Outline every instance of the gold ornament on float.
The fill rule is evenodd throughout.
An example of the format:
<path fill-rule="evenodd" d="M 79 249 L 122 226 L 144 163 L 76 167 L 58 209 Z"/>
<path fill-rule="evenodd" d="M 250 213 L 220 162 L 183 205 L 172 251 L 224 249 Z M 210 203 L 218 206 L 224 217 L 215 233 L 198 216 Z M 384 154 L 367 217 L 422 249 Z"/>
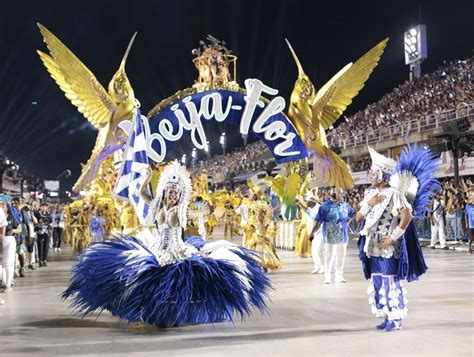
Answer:
<path fill-rule="evenodd" d="M 305 73 L 299 60 L 288 40 L 286 40 L 298 68 L 298 76 L 291 94 L 288 116 L 296 127 L 300 136 L 308 148 L 315 150 L 315 175 L 317 179 L 329 185 L 347 189 L 354 186 L 352 176 L 346 163 L 328 147 L 325 131 L 331 127 L 351 103 L 353 98 L 357 95 L 362 88 L 380 59 L 388 42 L 388 38 L 379 43 L 356 62 L 348 64 L 338 72 L 318 91 Z"/>
<path fill-rule="evenodd" d="M 41 51 L 37 51 L 43 63 L 52 77 L 71 102 L 98 131 L 96 142 L 90 158 L 82 168 L 82 173 L 72 189 L 77 192 L 87 187 L 96 176 L 101 160 L 111 155 L 116 147 L 124 144 L 126 140 L 126 135 L 118 125 L 122 120 L 130 118 L 137 105 L 132 87 L 125 72 L 125 63 L 137 33 L 133 35 L 118 69 L 109 83 L 107 92 L 92 73 L 58 38 L 42 25 L 38 24 L 50 54 L 45 53 Z"/>

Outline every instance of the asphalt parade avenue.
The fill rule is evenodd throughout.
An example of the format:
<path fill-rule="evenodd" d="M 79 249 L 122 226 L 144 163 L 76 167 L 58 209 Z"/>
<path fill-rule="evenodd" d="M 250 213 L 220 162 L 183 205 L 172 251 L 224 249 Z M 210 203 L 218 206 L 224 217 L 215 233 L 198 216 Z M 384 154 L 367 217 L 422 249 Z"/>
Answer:
<path fill-rule="evenodd" d="M 423 249 L 430 271 L 418 282 L 407 284 L 409 313 L 402 330 L 388 333 L 373 328 L 379 322 L 370 313 L 366 294 L 367 282 L 363 279 L 355 245 L 352 241 L 347 252 L 345 271 L 346 284 L 323 285 L 323 275 L 310 275 L 313 260 L 293 257 L 293 252 L 278 250 L 286 267 L 269 275 L 276 288 L 271 296 L 270 313 L 262 315 L 255 313 L 243 323 L 221 323 L 160 330 L 153 327 L 140 324 L 128 325 L 121 323 L 107 312 L 82 319 L 70 310 L 68 301 L 64 302 L 58 298 L 67 285 L 74 260 L 67 246 L 61 254 L 51 252 L 49 267 L 29 272 L 25 279 L 17 278 L 11 295 L 2 294 L 7 303 L 0 307 L 0 343 L 2 356 L 15 355 L 128 355 L 203 356 L 267 356 L 334 355 L 355 356 L 386 355 L 472 356 L 474 351 L 474 338 L 472 334 L 474 315 L 473 257 L 464 252 Z M 222 234 L 218 228 L 217 237 Z"/>

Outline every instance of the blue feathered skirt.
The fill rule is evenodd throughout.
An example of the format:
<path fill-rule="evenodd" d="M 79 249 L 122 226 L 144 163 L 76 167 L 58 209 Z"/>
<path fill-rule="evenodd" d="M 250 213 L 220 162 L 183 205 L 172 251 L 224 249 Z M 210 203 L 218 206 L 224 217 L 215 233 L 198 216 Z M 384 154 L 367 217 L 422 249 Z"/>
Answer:
<path fill-rule="evenodd" d="M 93 244 L 81 254 L 72 271 L 73 275 L 69 286 L 63 294 L 64 299 L 71 298 L 73 307 L 84 316 L 94 312 L 108 311 L 125 322 L 141 322 L 162 327 L 218 322 L 225 320 L 233 321 L 236 315 L 243 319 L 254 310 L 266 311 L 266 301 L 272 285 L 250 251 L 224 241 L 206 244 L 199 238 L 193 237 L 187 242 L 197 248 L 200 252 L 190 257 L 166 266 L 160 266 L 156 258 L 150 250 L 136 238 L 123 236 L 119 241 L 110 241 Z"/>

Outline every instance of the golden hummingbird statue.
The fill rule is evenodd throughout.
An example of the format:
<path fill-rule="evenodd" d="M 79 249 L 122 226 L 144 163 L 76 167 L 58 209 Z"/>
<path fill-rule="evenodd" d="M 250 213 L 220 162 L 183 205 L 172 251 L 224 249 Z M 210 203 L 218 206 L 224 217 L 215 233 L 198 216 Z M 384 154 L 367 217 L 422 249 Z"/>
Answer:
<path fill-rule="evenodd" d="M 125 63 L 136 35 L 135 33 L 130 42 L 118 69 L 109 83 L 107 92 L 92 73 L 58 38 L 42 25 L 38 24 L 40 31 L 49 50 L 50 55 L 38 50 L 38 54 L 50 74 L 71 102 L 98 131 L 96 142 L 91 156 L 85 165 L 83 165 L 81 175 L 73 187 L 73 191 L 79 191 L 91 183 L 96 176 L 101 162 L 123 146 L 126 140 L 125 133 L 117 126 L 121 121 L 130 118 L 137 106 L 133 90 L 125 71 Z"/>
<path fill-rule="evenodd" d="M 349 63 L 338 72 L 317 92 L 313 84 L 305 73 L 299 60 L 288 40 L 286 40 L 298 68 L 298 76 L 291 95 L 288 116 L 295 126 L 308 149 L 315 151 L 315 175 L 317 179 L 327 184 L 347 189 L 354 186 L 352 176 L 346 163 L 335 153 L 329 148 L 326 137 L 326 130 L 330 128 L 342 114 L 362 88 L 380 59 L 388 42 L 388 38 L 379 43 L 354 63 Z"/>

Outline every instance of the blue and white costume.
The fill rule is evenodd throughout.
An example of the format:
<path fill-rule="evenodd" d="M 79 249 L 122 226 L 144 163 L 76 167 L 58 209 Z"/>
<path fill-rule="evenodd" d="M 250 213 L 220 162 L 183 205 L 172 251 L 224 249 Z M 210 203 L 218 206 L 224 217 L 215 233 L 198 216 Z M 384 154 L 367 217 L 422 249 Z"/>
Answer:
<path fill-rule="evenodd" d="M 354 210 L 347 202 L 341 201 L 337 202 L 327 199 L 320 207 L 317 215 L 314 221 L 322 223 L 322 228 L 324 243 L 324 284 L 330 284 L 331 280 L 331 270 L 335 262 L 335 283 L 342 283 L 346 281 L 343 276 L 343 272 L 348 240 L 349 222 L 355 214 Z"/>
<path fill-rule="evenodd" d="M 203 239 L 195 236 L 183 241 L 182 232 L 186 224 L 186 211 L 191 197 L 192 189 L 189 173 L 177 161 L 166 166 L 160 177 L 156 197 L 151 203 L 147 220 L 151 226 L 138 234 L 137 238 L 122 236 L 116 241 L 109 241 L 93 244 L 81 255 L 78 263 L 74 266 L 72 280 L 69 287 L 63 294 L 64 298 L 72 297 L 75 308 L 85 315 L 97 311 L 107 310 L 113 315 L 127 322 L 142 322 L 159 326 L 175 326 L 233 320 L 235 313 L 246 317 L 253 309 L 266 310 L 266 300 L 271 284 L 251 252 L 227 241 L 218 241 L 206 244 Z M 166 201 L 170 190 L 179 197 L 176 205 L 169 207 Z"/>
<path fill-rule="evenodd" d="M 385 319 L 377 328 L 392 331 L 400 328 L 402 319 L 407 316 L 407 306 L 406 290 L 402 285 L 401 281 L 405 279 L 409 282 L 415 280 L 427 270 L 417 236 L 413 220 L 404 231 L 399 227 L 400 213 L 402 209 L 408 210 L 413 216 L 426 211 L 432 196 L 440 187 L 435 175 L 438 168 L 437 159 L 429 150 L 416 145 L 405 148 L 402 152 L 398 162 L 383 156 L 369 148 L 372 161 L 372 170 L 380 174 L 380 181 L 384 177 L 390 177 L 389 187 L 378 189 L 370 189 L 365 192 L 360 211 L 365 217 L 365 223 L 360 233 L 359 250 L 365 276 L 370 282 L 368 290 L 371 309 L 375 316 Z M 378 195 L 384 196 L 384 200 L 373 206 L 368 205 L 369 200 Z M 394 243 L 385 248 L 379 242 L 389 237 Z"/>

